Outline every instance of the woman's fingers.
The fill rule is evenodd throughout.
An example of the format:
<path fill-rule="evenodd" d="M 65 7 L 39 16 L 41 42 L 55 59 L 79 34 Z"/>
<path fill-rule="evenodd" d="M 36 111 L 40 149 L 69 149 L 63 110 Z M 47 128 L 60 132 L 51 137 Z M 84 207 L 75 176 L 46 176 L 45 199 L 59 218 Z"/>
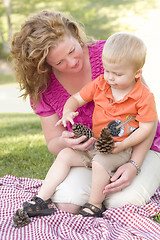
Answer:
<path fill-rule="evenodd" d="M 86 136 L 82 136 L 78 138 L 74 138 L 74 133 L 72 132 L 64 131 L 62 134 L 62 136 L 69 147 L 74 148 L 72 149 L 82 150 L 86 150 L 90 149 L 93 145 L 95 143 L 96 139 L 94 138 L 93 137 L 86 141 L 87 142 L 82 143 L 86 138 Z"/>
<path fill-rule="evenodd" d="M 62 133 L 62 137 L 65 138 L 70 138 L 68 139 L 72 138 L 73 140 L 74 134 L 75 133 L 65 130 L 67 131 L 63 131 Z"/>
<path fill-rule="evenodd" d="M 132 182 L 136 175 L 136 170 L 131 164 L 127 163 L 118 168 L 114 175 L 113 175 L 111 179 L 111 183 L 106 186 L 103 193 L 105 194 L 114 193 L 122 190 L 126 187 Z"/>
<path fill-rule="evenodd" d="M 121 191 L 127 186 L 123 180 L 124 179 L 121 179 L 117 180 L 117 181 L 106 186 L 103 192 L 105 194 L 115 193 L 116 192 Z"/>
<path fill-rule="evenodd" d="M 79 144 L 74 146 L 74 149 L 81 150 L 83 151 L 88 150 L 92 147 L 95 142 L 95 138 L 91 138 L 84 143 L 79 142 L 81 143 Z M 82 141 L 85 140 L 84 138 Z M 83 135 L 82 137 L 84 137 Z M 79 139 L 81 139 L 80 137 Z"/>

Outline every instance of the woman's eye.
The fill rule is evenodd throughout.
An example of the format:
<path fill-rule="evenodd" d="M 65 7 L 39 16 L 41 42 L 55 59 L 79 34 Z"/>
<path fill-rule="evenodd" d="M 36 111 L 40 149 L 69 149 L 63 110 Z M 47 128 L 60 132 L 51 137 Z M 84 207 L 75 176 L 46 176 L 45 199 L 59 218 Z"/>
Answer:
<path fill-rule="evenodd" d="M 56 64 L 57 66 L 61 64 L 63 62 L 61 61 Z"/>
<path fill-rule="evenodd" d="M 68 53 L 70 54 L 74 52 L 75 50 L 75 48 L 74 48 Z"/>

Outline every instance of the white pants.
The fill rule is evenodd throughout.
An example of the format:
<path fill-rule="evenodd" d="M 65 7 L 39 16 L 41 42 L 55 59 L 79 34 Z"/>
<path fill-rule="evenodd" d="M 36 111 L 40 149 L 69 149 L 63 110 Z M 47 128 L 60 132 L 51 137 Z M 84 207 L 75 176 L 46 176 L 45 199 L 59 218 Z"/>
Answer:
<path fill-rule="evenodd" d="M 145 159 L 141 168 L 141 173 L 137 176 L 135 178 L 131 184 L 120 192 L 115 193 L 113 194 L 107 195 L 105 200 L 105 204 L 107 208 L 112 207 L 118 207 L 122 206 L 126 204 L 143 205 L 147 203 L 154 194 L 157 188 L 160 187 L 160 153 L 150 150 L 149 151 Z M 88 201 L 90 193 L 91 187 L 92 171 L 84 167 L 73 167 L 69 174 L 63 182 L 57 187 L 57 191 L 52 197 L 53 202 L 58 203 L 70 203 L 82 206 Z"/>

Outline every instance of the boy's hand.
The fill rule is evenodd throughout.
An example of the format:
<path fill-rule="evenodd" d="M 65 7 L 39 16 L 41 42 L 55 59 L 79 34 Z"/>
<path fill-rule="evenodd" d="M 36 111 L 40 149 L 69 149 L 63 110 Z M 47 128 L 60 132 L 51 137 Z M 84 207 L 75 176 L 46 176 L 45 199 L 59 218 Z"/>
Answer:
<path fill-rule="evenodd" d="M 123 141 L 121 142 L 115 142 L 113 147 L 113 151 L 111 153 L 115 154 L 120 152 L 124 150 L 125 148 L 124 143 L 123 145 Z"/>
<path fill-rule="evenodd" d="M 65 127 L 66 127 L 66 124 L 67 122 L 71 122 L 72 126 L 74 123 L 73 119 L 80 113 L 76 112 L 68 112 L 66 113 L 65 113 L 61 119 L 56 123 L 56 127 L 57 126 L 61 124 Z"/>

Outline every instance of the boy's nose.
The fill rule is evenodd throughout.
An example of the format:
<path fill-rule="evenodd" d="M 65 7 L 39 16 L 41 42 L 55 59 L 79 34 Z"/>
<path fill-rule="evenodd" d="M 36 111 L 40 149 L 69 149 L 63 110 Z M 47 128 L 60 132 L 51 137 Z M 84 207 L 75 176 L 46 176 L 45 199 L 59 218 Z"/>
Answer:
<path fill-rule="evenodd" d="M 110 81 L 114 81 L 114 77 L 112 73 L 109 73 L 108 78 Z"/>

